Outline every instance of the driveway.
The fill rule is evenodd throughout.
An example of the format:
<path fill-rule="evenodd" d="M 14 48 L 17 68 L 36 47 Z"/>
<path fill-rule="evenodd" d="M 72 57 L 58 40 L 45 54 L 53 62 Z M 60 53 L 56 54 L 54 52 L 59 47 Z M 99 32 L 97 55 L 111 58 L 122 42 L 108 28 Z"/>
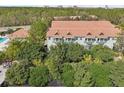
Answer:
<path fill-rule="evenodd" d="M 5 79 L 5 72 L 8 70 L 4 68 L 3 68 L 2 64 L 1 66 L 0 64 L 0 86 L 2 84 Z"/>

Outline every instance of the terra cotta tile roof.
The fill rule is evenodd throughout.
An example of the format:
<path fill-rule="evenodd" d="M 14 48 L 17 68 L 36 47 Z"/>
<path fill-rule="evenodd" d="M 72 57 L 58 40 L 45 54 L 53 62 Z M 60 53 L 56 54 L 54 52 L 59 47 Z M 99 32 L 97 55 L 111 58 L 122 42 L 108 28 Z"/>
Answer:
<path fill-rule="evenodd" d="M 26 30 L 22 28 L 23 29 L 20 29 L 9 35 L 10 38 L 24 38 L 28 37 L 29 33 L 28 35 L 28 30 Z"/>
<path fill-rule="evenodd" d="M 47 33 L 47 37 L 53 36 L 54 37 L 56 36 L 65 37 L 65 38 L 69 36 L 69 37 L 72 36 L 72 37 L 77 36 L 82 36 L 80 37 L 84 36 L 89 37 L 87 36 L 92 37 L 115 37 L 117 34 L 118 33 L 121 31 L 113 26 L 115 25 L 113 25 L 108 21 L 52 21 L 51 27 L 49 29 Z"/>

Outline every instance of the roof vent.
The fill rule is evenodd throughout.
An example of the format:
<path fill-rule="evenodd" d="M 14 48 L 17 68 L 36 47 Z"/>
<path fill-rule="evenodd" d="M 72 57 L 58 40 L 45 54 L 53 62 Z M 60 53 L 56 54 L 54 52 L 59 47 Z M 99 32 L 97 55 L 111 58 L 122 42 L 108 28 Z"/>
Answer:
<path fill-rule="evenodd" d="M 102 33 L 98 34 L 101 35 L 105 35 Z"/>
<path fill-rule="evenodd" d="M 86 34 L 89 35 L 91 35 L 91 33 Z"/>
<path fill-rule="evenodd" d="M 67 35 L 71 35 L 70 31 L 69 33 L 68 31 Z"/>
<path fill-rule="evenodd" d="M 57 33 L 56 31 L 55 35 L 59 35 L 58 31 Z"/>

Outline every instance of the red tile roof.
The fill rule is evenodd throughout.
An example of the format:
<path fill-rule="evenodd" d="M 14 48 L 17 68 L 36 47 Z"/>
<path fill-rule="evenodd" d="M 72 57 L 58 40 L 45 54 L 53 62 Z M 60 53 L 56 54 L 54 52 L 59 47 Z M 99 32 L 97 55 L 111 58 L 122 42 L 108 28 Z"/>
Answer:
<path fill-rule="evenodd" d="M 121 31 L 113 26 L 115 25 L 113 25 L 108 21 L 52 21 L 52 24 L 47 33 L 47 37 L 52 36 L 58 36 L 56 37 L 60 36 L 65 37 L 65 38 L 69 36 L 69 37 L 72 36 L 72 37 L 77 36 L 95 37 L 106 37 L 110 36 L 111 37 L 115 37 L 117 34 L 118 33 Z"/>
<path fill-rule="evenodd" d="M 9 35 L 10 38 L 24 38 L 28 37 L 29 33 L 28 35 L 28 30 L 26 30 L 22 28 L 23 29 L 20 29 Z"/>

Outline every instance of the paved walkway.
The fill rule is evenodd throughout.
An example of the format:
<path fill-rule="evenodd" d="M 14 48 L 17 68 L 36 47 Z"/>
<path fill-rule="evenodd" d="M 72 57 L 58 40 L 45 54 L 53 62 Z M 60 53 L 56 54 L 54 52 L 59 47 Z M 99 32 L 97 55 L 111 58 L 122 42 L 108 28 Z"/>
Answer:
<path fill-rule="evenodd" d="M 4 66 L 0 65 L 0 72 L 1 70 L 0 75 L 0 86 L 2 84 L 5 79 L 5 72 L 8 70 L 2 67 Z"/>

